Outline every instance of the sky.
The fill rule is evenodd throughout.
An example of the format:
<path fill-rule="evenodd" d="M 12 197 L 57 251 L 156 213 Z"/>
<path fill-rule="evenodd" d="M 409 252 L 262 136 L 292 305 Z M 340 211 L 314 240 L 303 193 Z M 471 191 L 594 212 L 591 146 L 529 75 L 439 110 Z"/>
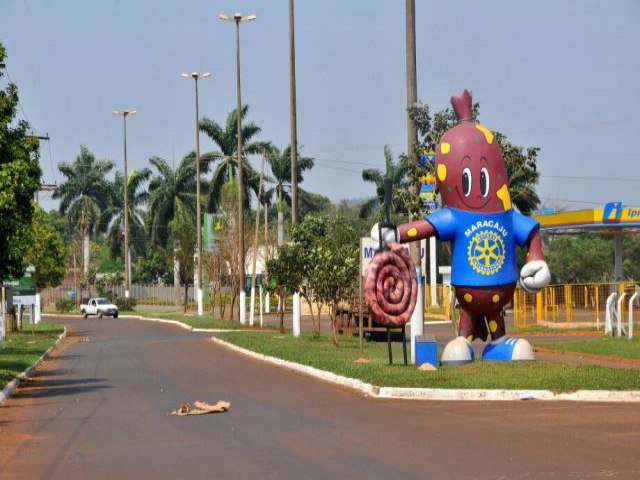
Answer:
<path fill-rule="evenodd" d="M 242 102 L 250 107 L 247 118 L 262 127 L 258 140 L 269 140 L 282 149 L 290 143 L 289 94 L 288 0 L 169 0 L 0 0 L 0 39 L 8 50 L 7 73 L 20 89 L 20 118 L 27 118 L 36 133 L 50 135 L 50 141 L 41 143 L 41 162 L 45 184 L 65 181 L 56 166 L 61 162 L 73 163 L 83 144 L 99 159 L 111 159 L 123 170 L 123 120 L 110 112 L 115 109 L 136 109 L 139 113 L 127 120 L 128 169 L 147 167 L 149 157 L 158 156 L 175 163 L 195 146 L 194 81 L 180 77 L 180 72 L 212 72 L 212 77 L 199 81 L 200 115 L 223 123 L 236 105 L 235 25 L 218 19 L 220 13 L 256 14 L 258 20 L 241 24 L 241 60 Z M 640 145 L 640 3 L 634 0 L 513 2 L 508 0 L 456 1 L 416 0 L 416 29 L 418 98 L 436 112 L 449 106 L 449 98 L 469 88 L 481 106 L 479 121 L 489 128 L 504 133 L 514 145 L 540 147 L 538 166 L 541 176 L 537 189 L 544 206 L 555 208 L 594 208 L 613 200 L 640 206 L 640 174 L 637 157 Z M 405 35 L 405 2 L 400 0 L 296 0 L 295 9 L 298 139 L 303 155 L 315 158 L 315 168 L 305 174 L 301 188 L 328 196 L 332 201 L 373 196 L 375 187 L 362 181 L 363 168 L 384 168 L 384 145 L 388 145 L 396 157 L 407 150 Z M 41 203 L 47 210 L 58 205 L 47 194 L 40 194 Z M 204 133 L 201 137 L 202 153 L 216 148 Z M 258 170 L 260 158 L 249 159 Z"/>

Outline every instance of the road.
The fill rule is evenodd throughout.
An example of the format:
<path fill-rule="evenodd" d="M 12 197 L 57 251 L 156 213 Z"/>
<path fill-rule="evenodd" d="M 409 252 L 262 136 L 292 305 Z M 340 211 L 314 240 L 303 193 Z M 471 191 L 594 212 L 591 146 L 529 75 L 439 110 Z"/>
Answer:
<path fill-rule="evenodd" d="M 0 409 L 0 477 L 4 479 L 179 479 L 387 479 L 422 478 L 444 479 L 543 478 L 640 478 L 640 405 L 552 402 L 434 402 L 373 400 L 302 375 L 254 361 L 212 343 L 208 334 L 194 333 L 167 324 L 121 319 L 58 320 L 71 328 L 72 335 L 50 360 L 45 361 L 31 381 L 25 383 Z M 166 415 L 183 402 L 230 400 L 230 412 L 180 418 Z"/>

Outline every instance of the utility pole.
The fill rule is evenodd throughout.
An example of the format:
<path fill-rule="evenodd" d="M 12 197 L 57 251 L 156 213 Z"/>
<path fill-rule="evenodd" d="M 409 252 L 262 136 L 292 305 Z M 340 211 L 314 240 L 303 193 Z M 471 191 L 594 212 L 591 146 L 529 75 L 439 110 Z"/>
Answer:
<path fill-rule="evenodd" d="M 291 204 L 292 225 L 296 225 L 298 218 L 298 189 L 297 166 L 297 118 L 296 95 L 295 55 L 294 11 L 294 0 L 289 0 L 289 34 L 290 68 L 290 112 L 291 146 L 290 150 L 291 170 Z"/>

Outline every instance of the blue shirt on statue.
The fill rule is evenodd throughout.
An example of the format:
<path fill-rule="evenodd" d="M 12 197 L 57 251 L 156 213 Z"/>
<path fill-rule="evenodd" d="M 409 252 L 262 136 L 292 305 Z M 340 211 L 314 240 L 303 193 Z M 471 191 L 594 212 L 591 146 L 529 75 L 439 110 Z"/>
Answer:
<path fill-rule="evenodd" d="M 537 222 L 511 209 L 503 212 L 483 213 L 461 210 L 449 207 L 445 207 L 439 211 L 424 217 L 436 229 L 439 240 L 451 241 L 452 249 L 452 285 L 479 287 L 504 285 L 514 283 L 518 278 L 516 258 L 516 245 L 523 247 L 532 232 L 540 226 Z"/>

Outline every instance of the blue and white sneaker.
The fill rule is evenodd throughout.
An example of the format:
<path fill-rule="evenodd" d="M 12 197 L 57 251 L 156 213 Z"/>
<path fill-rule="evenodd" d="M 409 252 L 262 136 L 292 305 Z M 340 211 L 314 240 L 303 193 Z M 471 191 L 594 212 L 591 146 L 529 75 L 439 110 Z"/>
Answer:
<path fill-rule="evenodd" d="M 482 354 L 482 359 L 490 361 L 531 361 L 535 360 L 533 350 L 529 342 L 524 339 L 512 338 L 505 335 L 496 340 L 489 342 L 485 347 Z"/>
<path fill-rule="evenodd" d="M 463 336 L 459 336 L 448 343 L 445 347 L 442 354 L 440 363 L 444 366 L 457 366 L 473 362 L 475 357 L 471 343 Z"/>

